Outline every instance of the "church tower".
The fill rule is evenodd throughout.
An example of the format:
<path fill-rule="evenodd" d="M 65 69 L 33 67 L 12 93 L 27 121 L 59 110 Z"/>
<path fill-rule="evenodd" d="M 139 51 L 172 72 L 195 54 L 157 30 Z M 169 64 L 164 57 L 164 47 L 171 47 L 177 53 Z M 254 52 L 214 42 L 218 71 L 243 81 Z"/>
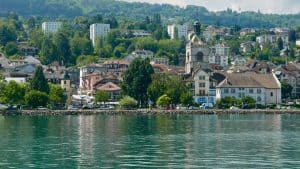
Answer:
<path fill-rule="evenodd" d="M 196 35 L 196 33 L 190 33 L 188 37 L 188 41 L 189 41 L 186 46 L 186 55 L 185 68 L 185 72 L 186 74 L 190 74 L 197 69 L 202 68 L 200 69 L 208 68 L 209 66 L 209 59 L 210 53 L 211 51 L 209 47 L 203 43 L 199 37 L 199 36 Z"/>

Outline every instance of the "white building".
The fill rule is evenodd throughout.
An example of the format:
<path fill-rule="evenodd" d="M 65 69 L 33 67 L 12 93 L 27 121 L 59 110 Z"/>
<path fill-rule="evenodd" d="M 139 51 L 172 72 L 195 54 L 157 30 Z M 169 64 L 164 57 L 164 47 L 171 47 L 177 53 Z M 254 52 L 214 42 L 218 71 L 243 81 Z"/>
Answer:
<path fill-rule="evenodd" d="M 175 39 L 176 37 L 176 32 L 178 36 L 177 38 L 186 38 L 188 34 L 188 27 L 187 25 L 183 25 L 173 24 L 174 25 L 169 25 L 168 28 L 168 33 L 171 39 Z"/>
<path fill-rule="evenodd" d="M 269 42 L 272 43 L 276 43 L 280 37 L 283 40 L 284 44 L 288 44 L 289 43 L 289 39 L 288 34 L 280 33 L 282 34 L 271 35 L 273 34 L 268 34 L 260 36 L 257 37 L 256 40 L 260 45 L 263 45 Z"/>
<path fill-rule="evenodd" d="M 61 28 L 62 24 L 62 22 L 43 22 L 42 25 L 42 31 L 45 33 L 55 33 Z"/>
<path fill-rule="evenodd" d="M 93 45 L 95 45 L 96 41 L 97 38 L 99 37 L 106 36 L 110 31 L 110 24 L 103 24 L 98 23 L 90 25 L 90 38 L 92 41 Z"/>
<path fill-rule="evenodd" d="M 296 42 L 296 46 L 299 46 L 300 48 L 300 40 L 297 40 Z"/>
<path fill-rule="evenodd" d="M 216 88 L 217 84 L 221 82 L 225 79 L 224 75 L 220 73 L 214 72 L 210 69 L 206 68 L 208 69 L 197 69 L 189 78 L 185 80 L 192 94 L 193 94 L 194 102 L 199 104 L 208 103 L 214 105 L 216 102 Z"/>
<path fill-rule="evenodd" d="M 227 67 L 228 65 L 228 60 L 230 56 L 230 47 L 228 47 L 223 44 L 219 44 L 215 45 L 215 46 L 210 49 L 212 49 L 212 53 L 209 59 L 209 63 L 221 65 L 223 67 Z"/>
<path fill-rule="evenodd" d="M 225 80 L 222 81 L 216 88 L 216 98 L 221 99 L 227 97 L 243 98 L 248 96 L 253 98 L 257 104 L 265 105 L 276 104 L 281 104 L 281 84 L 276 77 L 275 74 L 260 74 L 253 72 L 248 72 L 246 73 L 231 73 L 227 75 Z"/>
<path fill-rule="evenodd" d="M 151 51 L 147 50 L 137 50 L 133 51 L 130 55 L 126 56 L 125 60 L 129 62 L 133 61 L 134 59 L 139 58 L 145 59 L 147 58 L 152 59 L 154 55 L 155 54 Z"/>

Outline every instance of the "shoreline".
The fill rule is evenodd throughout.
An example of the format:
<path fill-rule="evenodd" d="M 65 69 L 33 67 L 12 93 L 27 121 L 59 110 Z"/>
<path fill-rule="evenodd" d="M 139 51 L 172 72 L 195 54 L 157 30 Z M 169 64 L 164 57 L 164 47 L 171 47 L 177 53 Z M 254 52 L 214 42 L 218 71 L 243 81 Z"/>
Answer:
<path fill-rule="evenodd" d="M 241 109 L 243 110 L 228 110 L 214 109 L 192 110 L 148 110 L 144 109 L 146 110 L 26 110 L 10 111 L 6 111 L 0 112 L 0 115 L 7 116 L 19 116 L 17 115 L 24 116 L 53 116 L 76 115 L 198 115 L 196 114 L 203 115 L 213 115 L 234 114 L 300 114 L 300 109 L 294 110 L 279 110 L 273 109 L 275 110 L 268 109 L 270 110 L 253 109 L 247 110 Z"/>

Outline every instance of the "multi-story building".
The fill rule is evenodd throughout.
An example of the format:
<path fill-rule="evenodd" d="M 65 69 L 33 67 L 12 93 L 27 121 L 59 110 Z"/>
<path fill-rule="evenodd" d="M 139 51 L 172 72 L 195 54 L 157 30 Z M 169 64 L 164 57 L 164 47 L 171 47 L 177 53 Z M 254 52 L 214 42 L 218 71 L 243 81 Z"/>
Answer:
<path fill-rule="evenodd" d="M 45 33 L 55 33 L 61 28 L 62 24 L 62 22 L 43 22 L 42 25 L 42 31 Z"/>
<path fill-rule="evenodd" d="M 300 98 L 300 65 L 299 63 L 295 63 L 291 62 L 286 65 L 283 65 L 276 68 L 273 71 L 281 82 L 285 82 L 292 86 L 291 98 Z"/>
<path fill-rule="evenodd" d="M 188 27 L 187 25 L 183 25 L 173 24 L 174 25 L 169 25 L 168 28 L 168 33 L 171 39 L 180 38 L 186 38 L 188 34 Z"/>
<path fill-rule="evenodd" d="M 91 25 L 90 26 L 90 38 L 92 41 L 93 45 L 95 45 L 96 41 L 96 39 L 100 37 L 105 36 L 110 32 L 110 24 L 106 24 L 96 23 Z"/>
<path fill-rule="evenodd" d="M 218 84 L 226 78 L 223 74 L 216 72 L 215 72 L 211 69 L 207 68 L 205 69 L 199 69 L 197 70 L 185 80 L 192 94 L 193 94 L 194 102 L 199 104 L 208 103 L 214 105 L 216 102 L 216 88 L 217 84 Z"/>
<path fill-rule="evenodd" d="M 212 52 L 210 57 L 209 59 L 209 63 L 213 64 L 217 64 L 223 67 L 227 67 L 228 65 L 228 60 L 230 56 L 230 47 L 228 47 L 223 44 L 219 44 L 215 45 L 215 46 L 211 48 Z"/>
<path fill-rule="evenodd" d="M 276 74 L 261 74 L 253 72 L 247 72 L 245 73 L 231 73 L 226 75 L 226 79 L 221 82 L 216 88 L 216 99 L 221 99 L 227 97 L 243 98 L 248 96 L 253 98 L 257 104 L 265 105 L 276 104 L 281 104 L 281 84 L 275 75 Z"/>

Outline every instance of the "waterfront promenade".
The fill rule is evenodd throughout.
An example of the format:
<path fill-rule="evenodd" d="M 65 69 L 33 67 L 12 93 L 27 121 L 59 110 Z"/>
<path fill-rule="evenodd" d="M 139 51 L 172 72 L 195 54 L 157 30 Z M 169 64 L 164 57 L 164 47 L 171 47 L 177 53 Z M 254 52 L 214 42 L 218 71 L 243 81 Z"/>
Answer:
<path fill-rule="evenodd" d="M 144 109 L 142 110 L 28 110 L 10 111 L 6 111 L 0 112 L 1 115 L 27 115 L 31 116 L 38 115 L 43 115 L 47 116 L 51 115 L 55 116 L 60 115 L 95 115 L 99 114 L 104 115 L 171 115 L 178 114 L 182 115 L 205 114 L 214 114 L 218 115 L 225 114 L 253 114 L 257 113 L 264 114 L 300 114 L 300 109 L 290 110 L 268 109 L 248 109 L 233 110 L 225 109 L 227 110 L 218 109 L 214 109 L 192 110 L 152 110 Z"/>

